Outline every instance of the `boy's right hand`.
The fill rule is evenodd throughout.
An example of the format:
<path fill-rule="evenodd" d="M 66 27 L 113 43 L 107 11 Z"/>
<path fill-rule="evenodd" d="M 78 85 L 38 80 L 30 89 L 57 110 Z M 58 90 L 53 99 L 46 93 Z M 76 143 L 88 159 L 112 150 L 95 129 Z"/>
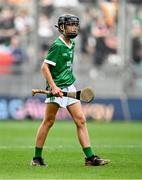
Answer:
<path fill-rule="evenodd" d="M 62 91 L 59 87 L 55 86 L 53 86 L 52 88 L 51 86 L 51 91 L 54 96 L 62 97 L 63 96 L 63 92 Z"/>

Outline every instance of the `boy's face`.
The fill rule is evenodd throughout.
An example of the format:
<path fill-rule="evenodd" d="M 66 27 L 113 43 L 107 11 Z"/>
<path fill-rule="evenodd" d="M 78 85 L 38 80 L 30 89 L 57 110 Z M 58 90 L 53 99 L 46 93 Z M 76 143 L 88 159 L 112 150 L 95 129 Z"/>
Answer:
<path fill-rule="evenodd" d="M 65 32 L 66 33 L 74 33 L 78 34 L 79 28 L 79 27 L 78 23 L 69 23 L 65 25 L 65 30 L 64 28 Z"/>
<path fill-rule="evenodd" d="M 63 26 L 62 27 L 63 34 L 67 37 L 71 38 L 75 38 L 78 34 L 79 28 L 79 24 L 75 22 L 72 22 L 68 23 Z"/>

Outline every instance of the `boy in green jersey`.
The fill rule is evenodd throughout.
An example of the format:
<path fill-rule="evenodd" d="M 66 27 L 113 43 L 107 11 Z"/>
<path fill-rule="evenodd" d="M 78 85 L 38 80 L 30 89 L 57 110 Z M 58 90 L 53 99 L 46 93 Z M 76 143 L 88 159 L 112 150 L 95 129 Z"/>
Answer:
<path fill-rule="evenodd" d="M 44 118 L 38 130 L 36 138 L 35 153 L 30 165 L 37 166 L 46 166 L 43 160 L 42 155 L 42 150 L 47 136 L 50 129 L 55 122 L 55 118 L 59 108 L 62 107 L 67 108 L 75 123 L 76 124 L 78 139 L 85 155 L 85 165 L 92 166 L 106 165 L 110 161 L 102 159 L 93 153 L 90 143 L 88 132 L 86 124 L 86 120 L 82 109 L 80 101 L 72 98 L 64 97 L 62 91 L 71 92 L 77 90 L 73 84 L 75 81 L 75 79 L 72 68 L 73 62 L 74 51 L 75 43 L 73 39 L 78 35 L 79 27 L 79 19 L 76 15 L 66 14 L 59 17 L 58 22 L 58 26 L 56 26 L 61 34 L 54 42 L 49 49 L 47 57 L 45 58 L 41 68 L 43 75 L 47 82 L 47 88 L 50 88 L 53 95 L 53 97 L 47 97 L 45 101 L 46 105 Z"/>

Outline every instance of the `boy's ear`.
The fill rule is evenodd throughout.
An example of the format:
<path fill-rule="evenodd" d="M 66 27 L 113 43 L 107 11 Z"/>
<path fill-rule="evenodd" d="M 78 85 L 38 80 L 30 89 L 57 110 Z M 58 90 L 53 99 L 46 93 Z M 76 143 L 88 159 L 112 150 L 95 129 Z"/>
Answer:
<path fill-rule="evenodd" d="M 64 31 L 64 26 L 62 25 L 60 25 L 60 30 L 63 31 Z"/>

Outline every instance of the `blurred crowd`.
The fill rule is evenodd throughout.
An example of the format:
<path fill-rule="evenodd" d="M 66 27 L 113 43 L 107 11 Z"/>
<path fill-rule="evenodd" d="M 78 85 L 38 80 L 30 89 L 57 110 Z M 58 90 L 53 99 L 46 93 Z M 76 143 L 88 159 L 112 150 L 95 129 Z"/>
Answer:
<path fill-rule="evenodd" d="M 80 17 L 81 21 L 80 36 L 80 53 L 83 55 L 91 55 L 93 64 L 99 68 L 105 61 L 109 56 L 114 54 L 118 54 L 118 28 L 119 6 L 119 0 L 97 0 L 99 1 L 91 0 L 74 0 L 70 1 L 62 0 L 40 0 L 39 3 L 39 21 L 38 25 L 39 47 L 39 59 L 42 59 L 47 51 L 52 42 L 55 37 L 56 29 L 54 28 L 54 24 L 58 20 L 54 18 L 57 17 L 57 13 L 61 14 L 63 8 L 65 12 L 69 10 L 71 13 L 73 8 Z M 31 0 L 0 0 L 0 74 L 21 74 L 22 72 L 21 67 L 24 63 L 28 63 L 31 59 L 31 55 L 33 46 L 33 36 L 35 24 L 34 10 L 32 6 L 35 1 Z M 133 20 L 132 35 L 132 61 L 137 64 L 141 63 L 142 59 L 142 7 L 138 5 L 135 11 L 135 16 Z"/>
<path fill-rule="evenodd" d="M 31 16 L 30 12 L 26 8 L 22 7 L 22 3 L 26 3 L 26 1 L 20 0 L 0 0 L 0 74 L 12 74 L 10 73 L 16 74 L 20 74 L 21 72 L 20 66 L 26 61 L 28 61 L 28 54 L 27 47 L 25 47 L 25 38 L 27 38 L 29 34 L 33 31 L 33 19 Z"/>
<path fill-rule="evenodd" d="M 81 29 L 81 38 L 82 42 L 81 51 L 84 53 L 93 53 L 93 61 L 96 66 L 101 66 L 107 57 L 109 53 L 116 53 L 117 51 L 117 44 L 118 46 L 117 37 L 117 28 L 118 12 L 119 4 L 117 0 L 113 0 L 111 1 L 98 1 L 98 6 L 90 9 L 91 8 L 86 8 L 84 14 L 84 24 L 82 28 Z"/>
<path fill-rule="evenodd" d="M 84 13 L 84 17 L 85 21 L 81 32 L 81 41 L 82 39 L 81 47 L 81 51 L 84 53 L 92 53 L 93 55 L 93 62 L 95 66 L 99 67 L 108 59 L 112 62 L 113 62 L 119 65 L 119 64 L 123 64 L 123 63 L 119 57 L 118 59 L 118 50 L 119 42 L 120 38 L 118 30 L 119 29 L 118 24 L 119 26 L 118 22 L 120 19 L 119 9 L 120 7 L 120 2 L 117 0 L 113 0 L 107 1 L 102 0 L 98 1 L 98 6 L 90 9 L 91 8 L 86 8 L 85 12 Z M 130 62 L 132 59 L 132 62 L 138 64 L 142 62 L 142 3 L 135 8 L 134 16 L 132 20 L 132 27 L 128 27 L 129 32 L 130 30 L 131 38 L 131 57 Z M 115 60 L 112 58 L 112 61 L 110 57 L 116 57 L 115 58 Z M 115 55 L 117 56 L 112 56 Z"/>

